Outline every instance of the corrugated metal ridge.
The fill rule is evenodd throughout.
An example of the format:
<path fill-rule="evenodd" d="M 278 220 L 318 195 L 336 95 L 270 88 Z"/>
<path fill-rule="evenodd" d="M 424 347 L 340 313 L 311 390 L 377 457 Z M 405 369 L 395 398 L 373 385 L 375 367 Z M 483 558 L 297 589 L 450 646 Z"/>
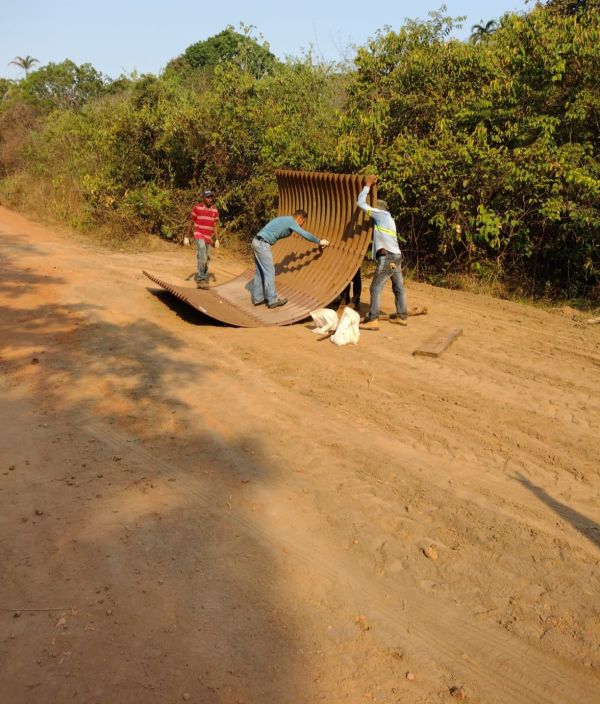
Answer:
<path fill-rule="evenodd" d="M 148 278 L 183 301 L 211 318 L 239 327 L 282 326 L 306 319 L 311 311 L 331 303 L 347 286 L 361 264 L 370 242 L 370 224 L 364 212 L 356 207 L 356 201 L 364 182 L 364 177 L 356 175 L 280 170 L 276 172 L 279 191 L 278 215 L 287 215 L 304 208 L 309 214 L 305 228 L 321 239 L 328 239 L 331 245 L 322 251 L 318 247 L 296 235 L 278 241 L 272 248 L 278 295 L 287 297 L 289 303 L 276 309 L 252 305 L 248 285 L 254 277 L 254 269 L 249 269 L 230 281 L 205 290 L 172 284 L 148 272 L 143 272 Z M 376 199 L 376 190 L 372 189 L 372 198 Z"/>

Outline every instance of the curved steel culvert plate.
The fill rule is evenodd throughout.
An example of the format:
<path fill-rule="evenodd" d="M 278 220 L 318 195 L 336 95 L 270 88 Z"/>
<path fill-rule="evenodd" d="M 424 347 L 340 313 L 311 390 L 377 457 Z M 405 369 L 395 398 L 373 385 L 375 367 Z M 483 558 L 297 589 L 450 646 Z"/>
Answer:
<path fill-rule="evenodd" d="M 276 172 L 279 191 L 278 215 L 287 215 L 302 207 L 309 213 L 305 228 L 320 238 L 329 240 L 330 245 L 322 251 L 315 245 L 294 234 L 276 243 L 272 248 L 278 295 L 287 297 L 288 302 L 285 306 L 273 309 L 262 306 L 253 306 L 250 298 L 249 285 L 254 276 L 254 269 L 249 269 L 230 281 L 205 290 L 174 285 L 148 272 L 143 272 L 148 278 L 183 301 L 210 317 L 231 325 L 241 327 L 256 327 L 291 324 L 307 318 L 312 310 L 326 306 L 340 294 L 352 279 L 362 262 L 370 242 L 370 223 L 365 213 L 355 205 L 364 183 L 364 177 L 355 175 L 280 170 Z M 372 198 L 377 198 L 374 187 L 371 191 Z"/>

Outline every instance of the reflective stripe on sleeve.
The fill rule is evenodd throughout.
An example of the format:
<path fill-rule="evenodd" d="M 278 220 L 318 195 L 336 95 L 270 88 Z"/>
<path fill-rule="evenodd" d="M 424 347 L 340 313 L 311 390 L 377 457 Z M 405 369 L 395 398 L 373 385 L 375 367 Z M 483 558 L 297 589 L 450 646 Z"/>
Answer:
<path fill-rule="evenodd" d="M 391 235 L 397 237 L 397 232 L 393 230 L 388 229 L 375 225 L 374 229 L 385 234 Z"/>

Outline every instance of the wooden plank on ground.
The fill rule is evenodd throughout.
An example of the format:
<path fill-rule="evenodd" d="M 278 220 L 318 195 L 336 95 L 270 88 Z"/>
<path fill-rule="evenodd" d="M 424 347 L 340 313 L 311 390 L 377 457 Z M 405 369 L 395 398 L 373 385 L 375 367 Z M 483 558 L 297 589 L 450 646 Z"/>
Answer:
<path fill-rule="evenodd" d="M 440 329 L 430 338 L 426 342 L 413 352 L 414 355 L 434 357 L 439 357 L 452 343 L 456 338 L 462 334 L 462 328 L 454 329 Z"/>

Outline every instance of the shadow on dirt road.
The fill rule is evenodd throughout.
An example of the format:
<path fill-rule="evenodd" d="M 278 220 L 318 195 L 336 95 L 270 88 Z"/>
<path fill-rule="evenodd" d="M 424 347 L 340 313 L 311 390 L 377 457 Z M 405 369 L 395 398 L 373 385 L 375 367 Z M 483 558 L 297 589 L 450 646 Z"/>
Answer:
<path fill-rule="evenodd" d="M 521 484 L 541 501 L 551 508 L 560 518 L 566 521 L 596 546 L 600 548 L 600 525 L 578 512 L 554 498 L 541 487 L 536 485 L 519 473 L 515 478 Z"/>
<path fill-rule="evenodd" d="M 253 487 L 270 483 L 270 465 L 255 438 L 237 437 L 224 442 L 199 421 L 197 428 L 177 418 L 193 410 L 175 392 L 210 373 L 210 360 L 183 362 L 174 356 L 182 342 L 146 319 L 124 324 L 112 322 L 101 304 L 63 306 L 47 297 L 47 277 L 16 270 L 7 259 L 2 265 L 3 297 L 19 299 L 18 306 L 4 305 L 0 310 L 3 392 L 0 491 L 4 507 L 0 520 L 0 676 L 6 701 L 16 704 L 71 701 L 100 702 L 173 702 L 188 694 L 196 701 L 227 702 L 296 701 L 294 693 L 304 679 L 297 658 L 298 642 L 272 549 L 253 528 Z M 60 288 L 61 278 L 54 278 L 51 285 Z"/>

